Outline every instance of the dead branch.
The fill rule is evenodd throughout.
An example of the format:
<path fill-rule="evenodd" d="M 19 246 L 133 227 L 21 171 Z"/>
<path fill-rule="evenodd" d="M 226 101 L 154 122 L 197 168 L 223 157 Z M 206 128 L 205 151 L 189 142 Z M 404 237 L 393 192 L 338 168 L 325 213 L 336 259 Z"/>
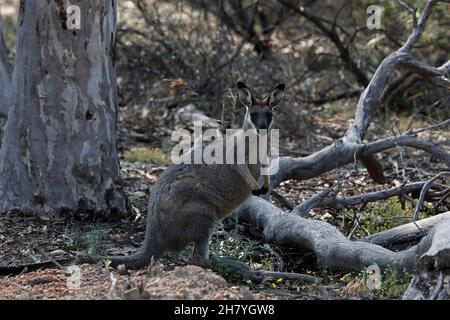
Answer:
<path fill-rule="evenodd" d="M 310 22 L 324 34 L 334 45 L 338 51 L 341 59 L 349 71 L 352 72 L 360 85 L 365 87 L 369 82 L 368 78 L 364 71 L 359 68 L 357 64 L 352 57 L 350 53 L 350 49 L 344 42 L 341 38 L 335 27 L 336 23 L 334 22 L 331 27 L 328 27 L 324 24 L 322 19 L 312 14 L 303 8 L 298 6 L 290 1 L 284 0 L 278 0 L 278 2 L 306 19 Z"/>
<path fill-rule="evenodd" d="M 440 221 L 450 216 L 450 212 L 446 212 L 435 216 L 420 220 L 416 222 L 411 222 L 394 228 L 371 235 L 365 238 L 364 241 L 382 246 L 386 248 L 397 248 L 408 246 L 418 242 L 422 238 Z"/>
<path fill-rule="evenodd" d="M 292 210 L 294 209 L 294 207 L 291 202 L 286 199 L 285 197 L 274 190 L 273 190 L 270 195 L 274 198 L 281 202 L 281 203 L 289 209 Z"/>
<path fill-rule="evenodd" d="M 421 76 L 428 82 L 437 87 L 450 88 L 450 80 L 446 76 L 445 68 L 445 64 L 438 68 L 431 67 L 426 64 L 415 59 L 409 55 L 405 55 L 399 62 L 401 66 L 409 69 L 413 72 Z"/>
<path fill-rule="evenodd" d="M 411 129 L 407 132 L 415 135 L 422 132 L 427 131 L 428 131 L 443 127 L 450 125 L 450 119 L 448 119 L 444 121 L 443 122 L 428 126 L 423 128 Z"/>
<path fill-rule="evenodd" d="M 319 176 L 324 173 L 335 169 L 359 159 L 400 146 L 409 147 L 422 150 L 432 155 L 441 160 L 448 166 L 450 166 L 450 154 L 443 148 L 430 141 L 421 140 L 417 138 L 412 134 L 407 133 L 400 136 L 392 137 L 365 144 L 351 144 L 345 141 L 345 138 L 339 140 L 333 144 L 308 156 L 296 158 L 286 156 L 274 160 L 273 166 L 280 168 L 272 178 L 273 188 L 277 186 L 283 181 L 290 179 L 304 180 Z"/>
<path fill-rule="evenodd" d="M 419 218 L 420 210 L 422 206 L 425 199 L 425 196 L 429 189 L 433 183 L 435 181 L 445 175 L 450 175 L 450 171 L 448 172 L 442 172 L 438 174 L 431 179 L 429 181 L 425 183 L 421 189 L 419 200 L 417 203 L 415 210 L 414 215 L 412 220 L 415 221 Z"/>
<path fill-rule="evenodd" d="M 17 275 L 43 269 L 55 268 L 55 262 L 51 260 L 48 261 L 40 262 L 39 263 L 27 264 L 12 266 L 0 266 L 0 275 L 3 276 Z M 74 259 L 72 258 L 68 258 L 64 259 L 54 260 L 61 265 L 72 263 Z"/>
<path fill-rule="evenodd" d="M 325 190 L 303 202 L 294 208 L 291 213 L 298 215 L 302 217 L 306 216 L 311 210 L 317 207 L 326 207 L 325 203 L 332 202 L 328 199 L 334 199 L 338 201 L 333 193 L 334 192 L 330 189 L 325 189 Z"/>
<path fill-rule="evenodd" d="M 339 209 L 353 207 L 367 203 L 383 200 L 393 197 L 406 195 L 423 189 L 423 187 L 429 182 L 417 182 L 409 184 L 395 187 L 386 190 L 371 192 L 366 194 L 347 197 L 341 196 L 337 197 L 330 189 L 326 189 L 322 192 L 310 198 L 294 208 L 292 212 L 293 213 L 300 216 L 304 216 L 311 210 L 318 207 L 325 208 L 332 208 Z M 427 192 L 431 186 L 438 190 L 442 190 L 442 186 L 438 185 L 432 185 L 432 181 L 427 189 Z M 426 191 L 424 195 L 425 198 Z"/>
<path fill-rule="evenodd" d="M 412 17 L 413 18 L 414 26 L 418 25 L 417 24 L 417 15 L 416 17 L 417 8 L 414 8 L 412 7 L 400 0 L 396 0 L 397 4 L 401 7 L 405 9 Z"/>

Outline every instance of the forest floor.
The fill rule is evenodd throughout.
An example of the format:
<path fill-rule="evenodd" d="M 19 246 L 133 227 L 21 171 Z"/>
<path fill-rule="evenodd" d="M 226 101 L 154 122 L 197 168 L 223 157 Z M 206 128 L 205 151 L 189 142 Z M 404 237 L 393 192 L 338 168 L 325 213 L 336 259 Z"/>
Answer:
<path fill-rule="evenodd" d="M 385 284 L 382 290 L 375 292 L 368 291 L 364 283 L 364 273 L 343 274 L 317 270 L 313 254 L 263 242 L 261 231 L 250 225 L 239 221 L 232 215 L 217 227 L 210 247 L 212 256 L 219 259 L 225 257 L 241 260 L 255 270 L 284 271 L 312 274 L 322 279 L 322 284 L 316 285 L 280 280 L 255 283 L 228 273 L 202 269 L 186 263 L 192 248 L 188 248 L 178 255 L 167 255 L 145 270 L 130 271 L 126 275 L 103 264 L 95 266 L 83 265 L 79 269 L 71 267 L 62 269 L 52 260 L 64 263 L 80 252 L 95 254 L 114 255 L 130 254 L 138 248 L 144 237 L 147 203 L 151 186 L 170 164 L 166 152 L 161 146 L 161 136 L 166 135 L 158 130 L 145 130 L 153 119 L 125 110 L 121 114 L 119 137 L 123 184 L 129 200 L 131 209 L 130 215 L 114 223 L 92 222 L 92 217 L 85 216 L 55 218 L 26 216 L 18 214 L 0 215 L 0 254 L 2 267 L 21 266 L 0 275 L 0 299 L 226 299 L 285 299 L 400 298 L 410 278 L 406 273 L 400 280 L 391 274 L 385 274 Z M 424 172 L 436 171 L 434 160 L 415 151 L 403 153 L 394 150 L 383 155 L 383 163 L 389 180 L 388 184 L 380 186 L 373 184 L 364 169 L 350 165 L 317 178 L 306 181 L 285 181 L 277 190 L 291 205 L 296 205 L 329 186 L 342 177 L 346 177 L 341 188 L 343 194 L 348 196 L 382 189 L 399 184 L 403 175 L 411 179 Z M 310 218 L 324 220 L 336 226 L 347 236 L 354 228 L 354 222 L 348 216 L 360 215 L 360 227 L 350 238 L 357 239 L 407 222 L 411 219 L 412 207 L 403 208 L 397 199 L 385 201 L 368 205 L 358 211 L 346 210 L 316 209 L 309 214 Z M 301 146 L 312 145 L 314 150 L 329 144 L 332 138 L 341 135 L 345 128 L 346 122 L 341 113 L 324 121 L 319 108 L 311 123 L 313 129 L 308 137 L 299 136 L 282 139 L 283 154 L 302 154 Z M 449 133 L 443 131 L 435 133 L 427 133 L 429 138 L 440 141 L 448 147 Z M 35 270 L 35 264 L 50 261 L 46 268 Z M 290 211 L 284 204 L 271 197 L 271 201 L 285 210 Z M 405 170 L 399 170 L 395 165 L 405 160 Z"/>

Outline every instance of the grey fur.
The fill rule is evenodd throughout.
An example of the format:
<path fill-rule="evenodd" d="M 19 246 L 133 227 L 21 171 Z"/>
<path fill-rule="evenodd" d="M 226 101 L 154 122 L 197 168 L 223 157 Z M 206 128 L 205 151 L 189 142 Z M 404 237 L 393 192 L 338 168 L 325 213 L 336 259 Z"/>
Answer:
<path fill-rule="evenodd" d="M 209 259 L 208 249 L 213 227 L 215 221 L 221 220 L 247 200 L 252 193 L 258 194 L 260 189 L 257 181 L 259 177 L 258 165 L 252 165 L 249 171 L 249 165 L 209 164 L 179 164 L 168 168 L 162 175 L 152 189 L 149 202 L 145 239 L 143 245 L 136 253 L 129 256 L 119 257 L 94 258 L 92 262 L 102 259 L 109 259 L 113 267 L 124 263 L 127 268 L 138 268 L 149 264 L 152 258 L 158 258 L 166 251 L 180 251 L 190 243 L 194 243 L 195 247 L 193 253 L 194 259 Z"/>

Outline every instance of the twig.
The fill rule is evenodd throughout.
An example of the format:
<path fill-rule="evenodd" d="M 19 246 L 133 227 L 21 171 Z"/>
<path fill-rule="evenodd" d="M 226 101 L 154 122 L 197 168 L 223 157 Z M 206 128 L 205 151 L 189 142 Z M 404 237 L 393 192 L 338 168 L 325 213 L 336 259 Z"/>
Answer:
<path fill-rule="evenodd" d="M 450 125 L 450 119 L 448 119 L 440 123 L 421 128 L 415 129 L 409 129 L 409 130 L 404 133 L 407 134 L 415 135 L 422 132 L 433 130 L 443 127 L 447 125 Z"/>
<path fill-rule="evenodd" d="M 303 202 L 293 209 L 292 212 L 300 216 L 305 216 L 311 209 L 318 207 L 323 207 L 339 209 L 347 207 L 352 207 L 370 202 L 374 202 L 387 199 L 392 197 L 399 196 L 421 190 L 427 182 L 422 181 L 420 182 L 416 182 L 380 191 L 376 191 L 360 195 L 348 197 L 338 197 L 332 194 L 330 189 L 326 189 L 320 193 Z M 440 189 L 444 188 L 442 186 L 431 182 L 428 188 Z"/>
<path fill-rule="evenodd" d="M 35 246 L 34 249 L 36 250 L 42 255 L 49 260 L 56 266 L 61 270 L 64 270 L 62 271 L 66 272 L 66 270 L 61 264 L 49 255 L 43 250 L 40 248 Z M 67 272 L 69 275 L 70 273 Z"/>
<path fill-rule="evenodd" d="M 327 197 L 331 194 L 332 190 L 330 189 L 325 189 L 325 190 L 303 202 L 297 206 L 292 210 L 292 213 L 302 217 L 306 216 L 306 214 L 314 208 L 321 205 Z"/>
<path fill-rule="evenodd" d="M 270 194 L 272 196 L 277 200 L 279 201 L 290 210 L 292 210 L 294 207 L 295 206 L 282 195 L 274 190 L 272 190 Z"/>
<path fill-rule="evenodd" d="M 44 261 L 44 262 L 29 264 L 20 265 L 12 266 L 4 266 L 0 267 L 0 275 L 17 275 L 42 269 L 47 269 L 51 268 L 55 266 L 55 263 L 52 261 Z M 75 260 L 71 258 L 67 258 L 65 259 L 61 259 L 56 262 L 60 263 L 64 263 L 62 264 L 70 263 L 74 261 Z"/>
<path fill-rule="evenodd" d="M 440 206 L 450 195 L 450 187 L 446 189 L 443 196 L 442 197 L 436 204 L 434 209 L 434 213 L 435 215 L 438 214 L 438 210 Z"/>
<path fill-rule="evenodd" d="M 355 222 L 354 226 L 350 232 L 347 237 L 347 239 L 351 239 L 353 235 L 354 235 L 359 228 L 360 227 L 360 223 L 359 222 L 362 215 L 360 214 L 356 216 L 354 220 Z"/>
<path fill-rule="evenodd" d="M 444 171 L 446 172 L 441 172 L 439 173 L 423 185 L 419 198 L 419 200 L 416 206 L 412 221 L 416 221 L 419 217 L 420 210 L 423 204 L 425 197 L 426 194 L 429 188 L 431 187 L 432 183 L 441 177 L 446 175 L 450 175 L 450 171 Z"/>
<path fill-rule="evenodd" d="M 417 12 L 417 8 L 410 7 L 409 5 L 400 0 L 396 0 L 396 1 L 399 5 L 400 6 L 407 10 L 412 16 L 413 17 L 414 27 L 418 26 L 417 25 L 417 18 L 416 14 Z"/>

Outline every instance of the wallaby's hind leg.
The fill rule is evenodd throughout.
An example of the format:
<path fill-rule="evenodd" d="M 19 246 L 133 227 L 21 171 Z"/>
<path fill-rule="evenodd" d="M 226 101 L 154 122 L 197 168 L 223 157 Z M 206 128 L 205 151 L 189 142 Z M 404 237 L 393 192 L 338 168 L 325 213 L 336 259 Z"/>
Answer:
<path fill-rule="evenodd" d="M 208 260 L 209 258 L 209 245 L 212 235 L 212 227 L 205 232 L 204 236 L 199 237 L 195 244 L 193 252 L 192 259 L 197 261 L 202 260 Z"/>

